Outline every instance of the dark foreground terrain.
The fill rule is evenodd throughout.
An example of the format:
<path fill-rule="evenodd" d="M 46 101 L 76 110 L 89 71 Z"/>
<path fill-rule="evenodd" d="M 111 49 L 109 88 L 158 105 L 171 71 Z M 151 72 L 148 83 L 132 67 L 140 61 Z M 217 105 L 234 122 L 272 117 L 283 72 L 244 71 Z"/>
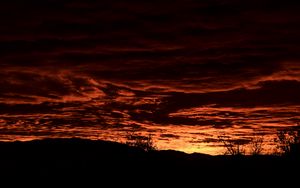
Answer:
<path fill-rule="evenodd" d="M 47 139 L 27 142 L 0 142 L 0 159 L 2 178 L 30 177 L 32 180 L 37 179 L 44 179 L 48 181 L 54 181 L 58 179 L 69 179 L 71 181 L 92 179 L 99 182 L 124 183 L 139 181 L 150 182 L 158 180 L 166 180 L 174 182 L 179 181 L 198 182 L 207 181 L 207 178 L 212 178 L 217 182 L 224 178 L 226 182 L 233 182 L 243 180 L 245 185 L 252 182 L 269 179 L 274 182 L 279 181 L 286 181 L 290 182 L 297 179 L 299 175 L 299 161 L 297 157 L 261 156 L 213 156 L 202 154 L 188 154 L 176 151 L 155 151 L 145 152 L 139 148 L 135 148 L 122 144 L 103 141 L 94 141 L 78 139 Z"/>

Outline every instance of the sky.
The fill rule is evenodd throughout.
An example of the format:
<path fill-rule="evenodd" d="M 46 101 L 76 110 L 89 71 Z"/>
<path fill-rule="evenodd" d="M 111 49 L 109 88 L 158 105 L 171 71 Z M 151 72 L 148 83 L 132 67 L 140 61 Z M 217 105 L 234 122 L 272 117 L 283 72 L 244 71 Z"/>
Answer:
<path fill-rule="evenodd" d="M 249 0 L 242 1 L 234 0 L 95 0 L 2 0 L 0 4 L 0 100 L 0 141 L 29 140 L 45 138 L 70 137 L 124 141 L 128 131 L 134 130 L 143 135 L 152 134 L 156 144 L 161 149 L 173 149 L 188 152 L 199 152 L 211 154 L 221 153 L 222 148 L 217 137 L 224 135 L 236 140 L 249 141 L 253 135 L 264 135 L 267 144 L 272 145 L 271 141 L 278 129 L 295 126 L 300 122 L 300 5 L 299 1 Z"/>

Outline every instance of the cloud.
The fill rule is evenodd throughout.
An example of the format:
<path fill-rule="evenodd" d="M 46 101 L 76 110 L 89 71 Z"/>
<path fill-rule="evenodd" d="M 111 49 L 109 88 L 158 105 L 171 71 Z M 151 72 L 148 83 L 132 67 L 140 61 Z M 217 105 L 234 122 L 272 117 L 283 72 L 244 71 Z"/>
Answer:
<path fill-rule="evenodd" d="M 0 20 L 2 26 L 0 41 L 0 58 L 3 69 L 7 70 L 13 67 L 19 71 L 26 67 L 35 70 L 54 69 L 68 70 L 73 76 L 82 75 L 101 82 L 110 82 L 115 85 L 122 84 L 132 89 L 152 91 L 198 93 L 226 91 L 244 87 L 251 87 L 252 82 L 258 82 L 275 75 L 281 76 L 284 63 L 291 61 L 294 67 L 298 67 L 299 61 L 299 49 L 297 40 L 299 28 L 295 23 L 299 17 L 296 10 L 298 3 L 287 3 L 282 5 L 269 1 L 245 1 L 241 2 L 233 1 L 199 1 L 190 0 L 184 3 L 180 1 L 148 2 L 93 1 L 82 2 L 72 1 L 46 1 L 42 4 L 34 0 L 25 2 L 21 1 L 9 2 L 2 6 L 1 11 L 5 18 Z M 295 76 L 299 71 L 291 70 L 285 77 Z"/>
<path fill-rule="evenodd" d="M 177 93 L 173 95 L 165 100 L 166 108 L 175 110 L 186 107 L 215 104 L 217 106 L 244 106 L 253 107 L 257 106 L 280 105 L 286 105 L 299 104 L 299 100 L 298 96 L 300 92 L 299 88 L 300 82 L 292 80 L 286 80 L 282 81 L 273 81 L 259 82 L 255 89 L 251 89 L 241 88 L 225 91 L 206 93 L 195 93 L 193 94 Z"/>
<path fill-rule="evenodd" d="M 0 81 L 1 90 L 0 98 L 2 102 L 7 103 L 21 103 L 32 102 L 36 103 L 47 102 L 63 102 L 75 100 L 83 101 L 105 95 L 98 87 L 100 87 L 91 79 L 79 76 L 71 76 L 66 72 L 62 71 L 56 72 L 46 71 L 37 69 L 37 73 L 33 70 L 27 71 L 17 69 L 13 71 L 9 70 L 5 71 L 2 71 L 1 75 L 4 79 Z"/>
<path fill-rule="evenodd" d="M 173 138 L 177 139 L 181 136 L 170 134 L 161 134 L 160 137 L 165 138 Z"/>

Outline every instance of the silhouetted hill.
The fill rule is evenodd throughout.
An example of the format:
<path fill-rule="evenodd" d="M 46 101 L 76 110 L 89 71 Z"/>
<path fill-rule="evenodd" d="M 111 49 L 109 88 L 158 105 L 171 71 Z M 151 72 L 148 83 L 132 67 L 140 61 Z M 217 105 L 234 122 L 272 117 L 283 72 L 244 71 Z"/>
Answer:
<path fill-rule="evenodd" d="M 280 177 L 296 175 L 292 170 L 299 170 L 299 161 L 295 158 L 287 158 L 276 156 L 213 156 L 202 154 L 187 154 L 182 152 L 169 150 L 145 152 L 141 149 L 127 146 L 119 143 L 104 141 L 94 141 L 72 138 L 74 139 L 49 139 L 24 142 L 0 142 L 0 149 L 1 153 L 0 158 L 1 172 L 15 177 L 27 175 L 37 178 L 47 178 L 60 177 L 64 179 L 68 177 L 73 179 L 95 177 L 99 180 L 108 182 L 108 178 L 114 177 L 116 179 L 122 178 L 127 180 L 134 179 L 156 180 L 168 177 L 172 177 L 173 179 L 185 177 L 193 177 L 202 178 L 206 177 L 225 178 L 250 177 L 256 179 L 270 177 Z"/>

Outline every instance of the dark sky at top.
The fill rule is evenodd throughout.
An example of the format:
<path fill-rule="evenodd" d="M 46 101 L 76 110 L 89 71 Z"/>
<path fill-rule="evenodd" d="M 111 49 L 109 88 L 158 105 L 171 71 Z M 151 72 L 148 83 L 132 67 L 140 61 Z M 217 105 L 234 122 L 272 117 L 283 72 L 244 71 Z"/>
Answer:
<path fill-rule="evenodd" d="M 95 130 L 121 131 L 125 128 L 135 127 L 141 130 L 155 132 L 158 139 L 170 141 L 170 139 L 191 138 L 173 127 L 202 127 L 219 129 L 234 128 L 229 130 L 261 130 L 267 133 L 274 127 L 294 125 L 300 120 L 300 3 L 296 1 L 247 0 L 243 1 L 233 0 L 128 0 L 124 1 L 118 0 L 5 0 L 0 2 L 0 139 L 5 140 L 55 136 L 75 136 L 90 137 Z"/>

